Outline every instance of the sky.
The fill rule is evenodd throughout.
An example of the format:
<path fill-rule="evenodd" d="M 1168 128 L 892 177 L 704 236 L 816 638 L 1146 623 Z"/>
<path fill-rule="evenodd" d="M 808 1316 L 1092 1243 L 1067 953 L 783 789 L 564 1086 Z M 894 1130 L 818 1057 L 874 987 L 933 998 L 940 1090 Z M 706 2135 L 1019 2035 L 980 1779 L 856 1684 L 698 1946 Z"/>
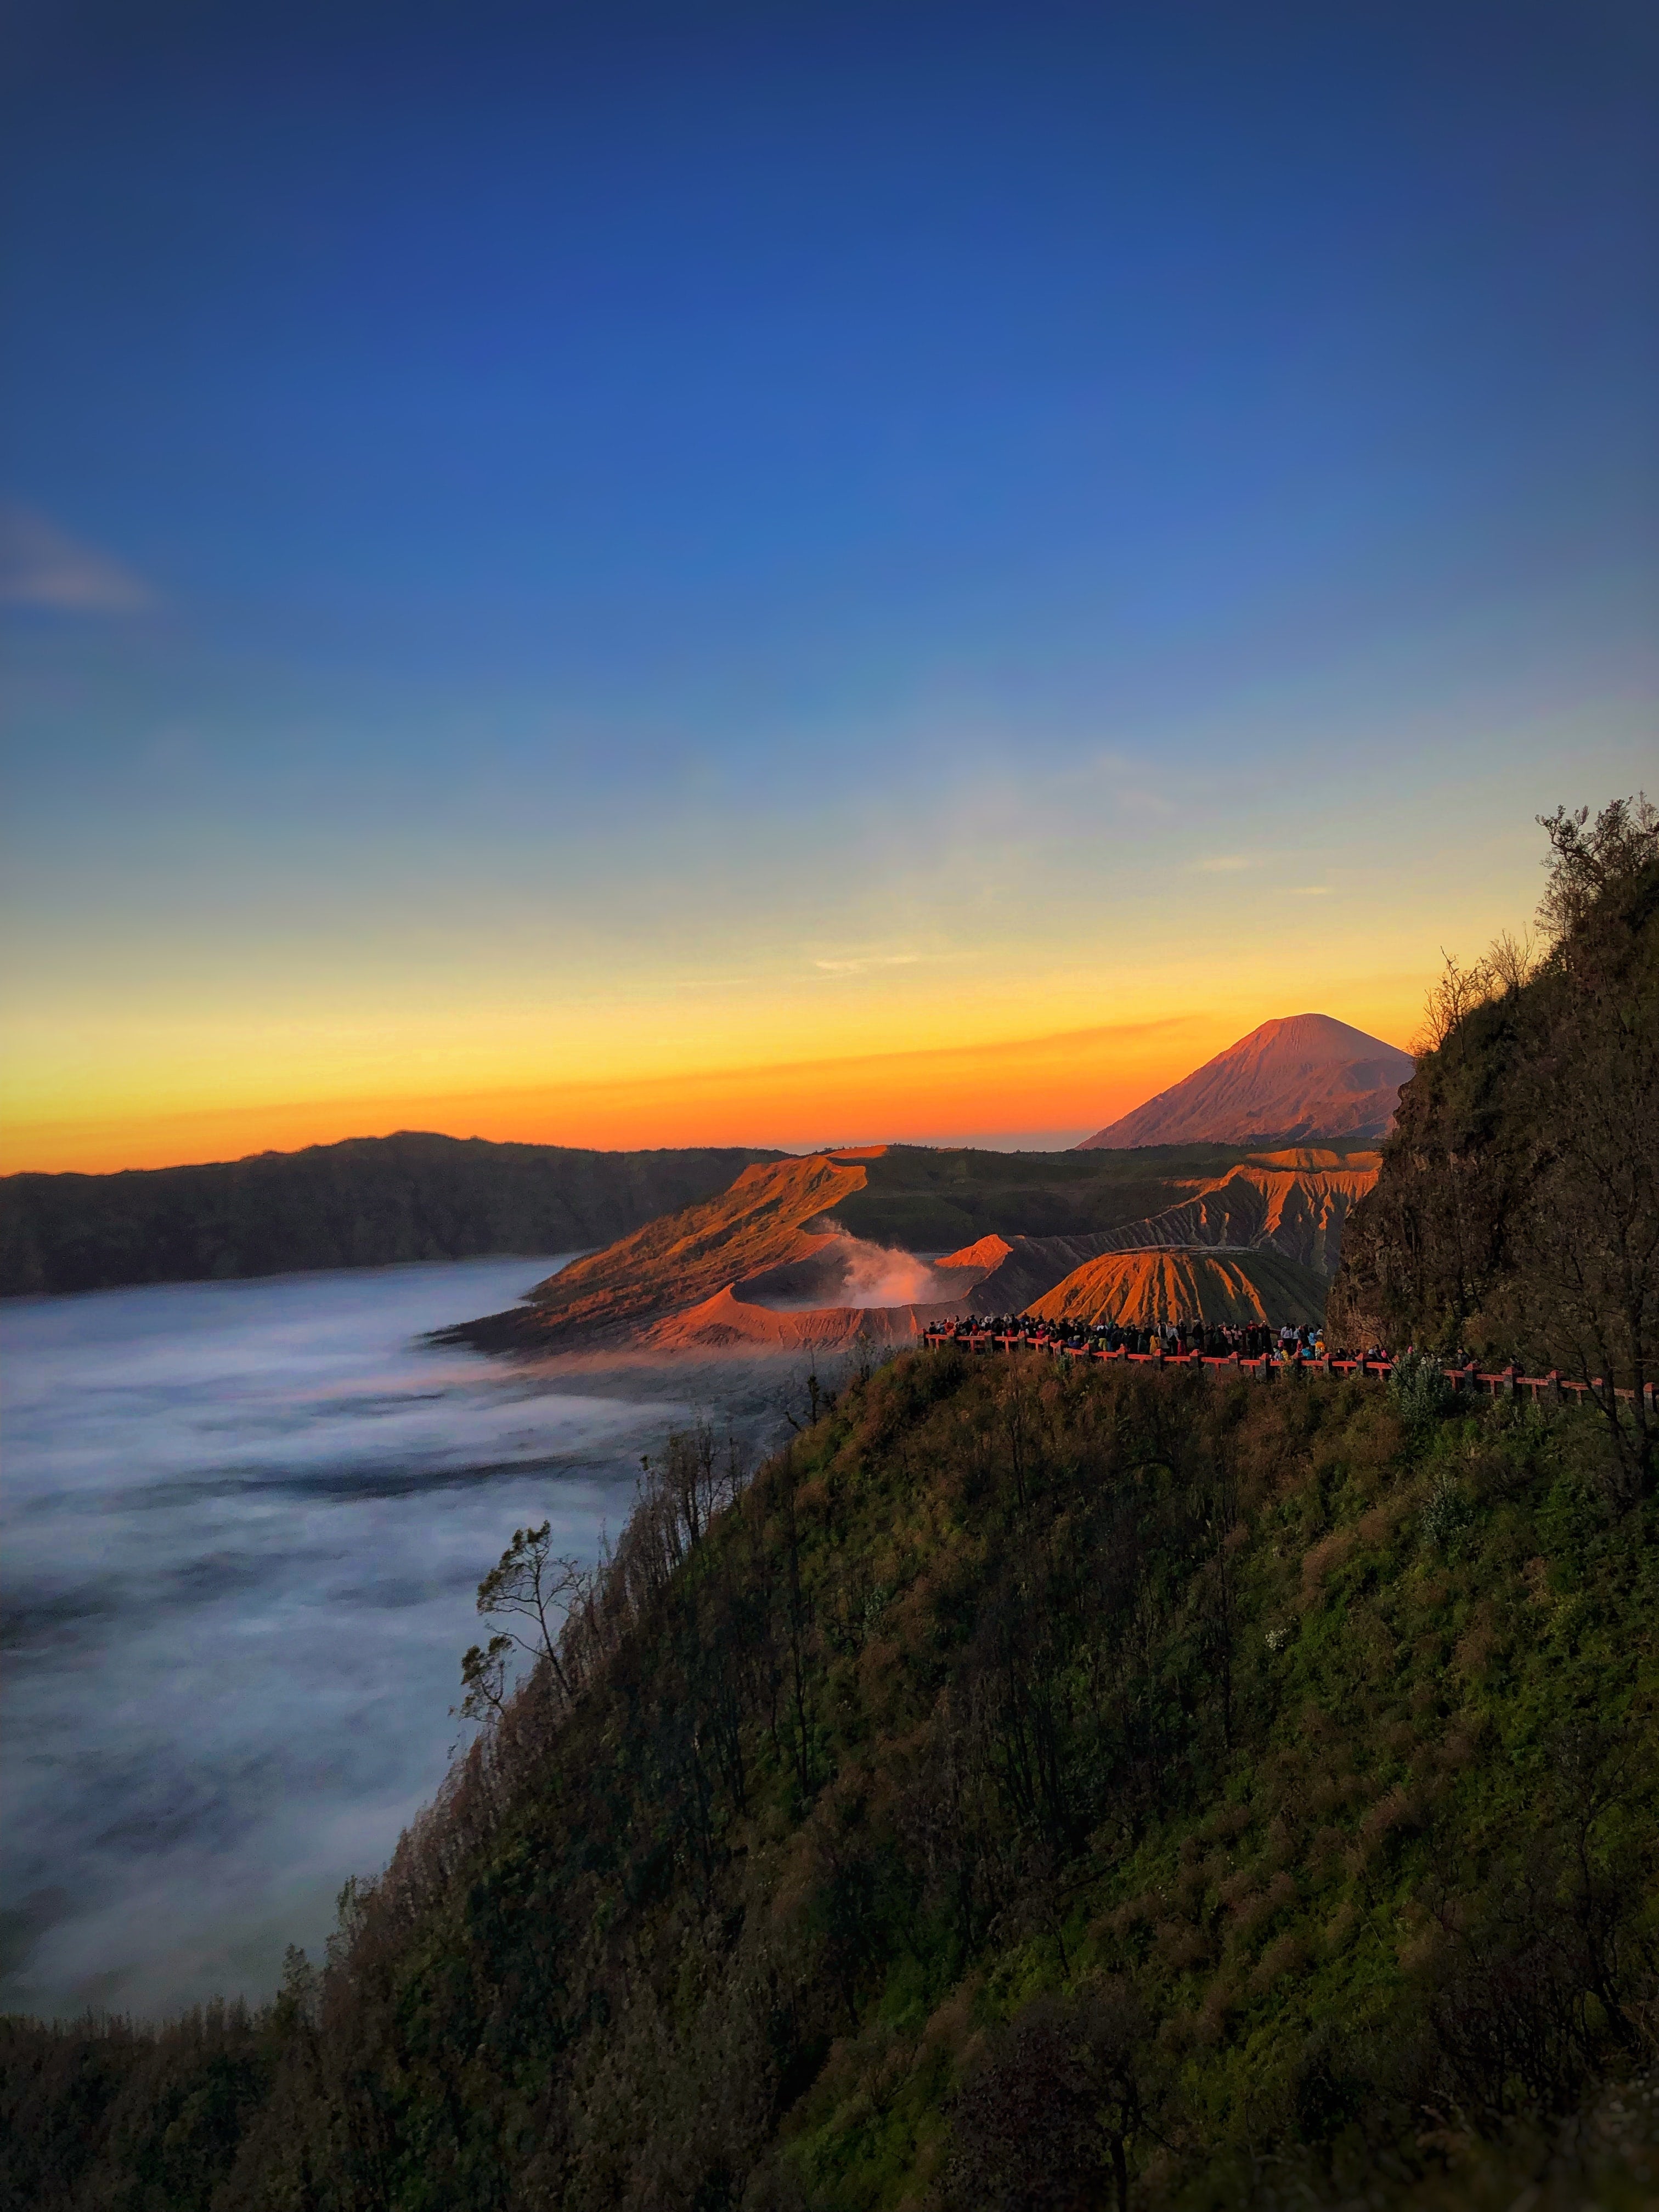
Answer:
<path fill-rule="evenodd" d="M 0 1135 L 7 1169 L 138 1167 L 411 1127 L 576 1144 L 1075 1141 L 1273 1016 L 1318 1010 L 1407 1044 L 1443 948 L 1467 957 L 1529 915 L 1540 890 L 1538 812 L 1659 785 L 1654 713 L 1659 604 L 1659 20 L 1637 0 L 1353 4 L 707 4 L 4 0 L 0 520 L 4 714 L 0 768 Z"/>

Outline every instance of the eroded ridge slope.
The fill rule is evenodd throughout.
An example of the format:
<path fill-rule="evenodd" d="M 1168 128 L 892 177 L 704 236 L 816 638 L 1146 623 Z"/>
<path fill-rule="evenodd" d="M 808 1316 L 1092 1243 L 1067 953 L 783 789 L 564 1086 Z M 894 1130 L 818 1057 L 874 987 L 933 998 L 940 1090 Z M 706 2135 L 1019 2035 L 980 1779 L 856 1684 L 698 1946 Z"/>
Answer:
<path fill-rule="evenodd" d="M 745 1278 L 814 1256 L 834 1239 L 835 1230 L 815 1225 L 831 1207 L 863 1186 L 866 1171 L 861 1159 L 846 1155 L 823 1154 L 750 1167 L 720 1194 L 665 1216 L 536 1285 L 521 1307 L 444 1332 L 444 1339 L 502 1348 L 547 1348 L 582 1339 L 603 1342 L 624 1340 L 640 1326 L 694 1306 Z"/>
<path fill-rule="evenodd" d="M 1318 1324 L 1322 1316 L 1327 1290 L 1326 1279 L 1273 1250 L 1212 1252 L 1164 1248 L 1106 1254 L 1079 1267 L 1027 1310 L 1036 1318 L 1050 1322 L 1120 1322 L 1139 1326 L 1184 1320 L 1215 1324 Z"/>

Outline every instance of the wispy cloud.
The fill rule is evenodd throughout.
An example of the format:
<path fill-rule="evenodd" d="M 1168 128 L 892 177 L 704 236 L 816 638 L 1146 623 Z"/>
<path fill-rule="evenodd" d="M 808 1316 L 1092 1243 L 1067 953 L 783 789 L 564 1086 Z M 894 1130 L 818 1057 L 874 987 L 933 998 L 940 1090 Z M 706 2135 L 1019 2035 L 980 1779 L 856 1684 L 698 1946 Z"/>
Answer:
<path fill-rule="evenodd" d="M 830 975 L 860 975 L 873 969 L 915 964 L 922 957 L 920 954 L 909 952 L 893 954 L 866 954 L 833 958 L 817 957 L 813 961 L 813 966 L 821 972 Z"/>
<path fill-rule="evenodd" d="M 1255 856 L 1243 854 L 1221 854 L 1200 859 L 1189 864 L 1194 872 L 1209 873 L 1227 873 L 1246 870 L 1261 865 L 1260 859 Z"/>
<path fill-rule="evenodd" d="M 1296 897 L 1311 897 L 1329 896 L 1334 886 L 1324 884 L 1306 885 L 1281 887 L 1283 896 Z"/>
<path fill-rule="evenodd" d="M 71 613 L 108 614 L 137 612 L 155 604 L 155 595 L 141 579 L 111 557 L 77 541 L 39 512 L 9 502 L 0 502 L 0 604 Z"/>

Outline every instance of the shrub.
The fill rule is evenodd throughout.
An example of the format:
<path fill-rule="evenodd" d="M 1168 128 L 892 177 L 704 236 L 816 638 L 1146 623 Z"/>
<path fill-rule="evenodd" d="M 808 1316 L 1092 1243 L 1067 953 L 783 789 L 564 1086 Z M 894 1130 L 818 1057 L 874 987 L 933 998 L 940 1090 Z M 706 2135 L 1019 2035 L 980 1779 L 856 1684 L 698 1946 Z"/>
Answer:
<path fill-rule="evenodd" d="M 1439 1419 L 1455 1395 L 1440 1361 L 1432 1356 L 1408 1351 L 1395 1361 L 1389 1386 L 1391 1397 L 1403 1420 L 1413 1430 L 1428 1427 Z"/>

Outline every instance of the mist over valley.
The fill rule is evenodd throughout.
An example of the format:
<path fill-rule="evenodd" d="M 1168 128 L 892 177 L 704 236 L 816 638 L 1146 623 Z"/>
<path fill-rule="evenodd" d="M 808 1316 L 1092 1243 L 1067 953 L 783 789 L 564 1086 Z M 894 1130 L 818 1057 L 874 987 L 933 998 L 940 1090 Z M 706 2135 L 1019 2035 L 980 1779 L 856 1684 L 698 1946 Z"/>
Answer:
<path fill-rule="evenodd" d="M 159 2014 L 215 1995 L 269 1996 L 290 1942 L 319 1951 L 345 1877 L 374 1870 L 441 1778 L 455 1741 L 459 1656 L 477 1632 L 473 1588 L 518 1524 L 551 1517 L 561 1548 L 590 1562 L 629 1512 L 639 1460 L 709 1385 L 707 1373 L 632 1365 L 605 1373 L 511 1365 L 423 1344 L 423 1333 L 475 1305 L 515 1294 L 558 1264 L 549 1259 L 475 1261 L 247 1282 L 147 1287 L 0 1305 L 6 1392 L 5 1697 L 4 2007 L 52 2015 L 95 2008 Z M 741 1422 L 777 1419 L 722 1375 L 720 1393 Z"/>

